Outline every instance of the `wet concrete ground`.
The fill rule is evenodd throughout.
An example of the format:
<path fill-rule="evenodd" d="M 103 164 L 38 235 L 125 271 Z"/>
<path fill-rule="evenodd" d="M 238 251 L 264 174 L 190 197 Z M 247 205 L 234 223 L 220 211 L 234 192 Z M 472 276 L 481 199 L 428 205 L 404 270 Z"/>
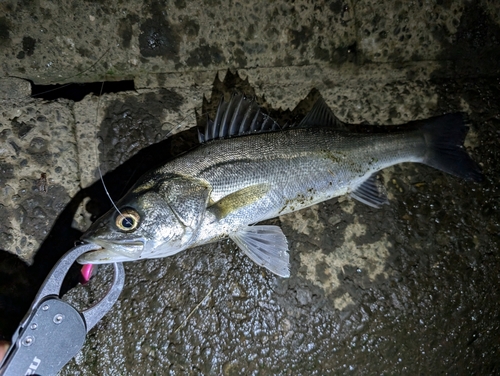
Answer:
<path fill-rule="evenodd" d="M 412 7 L 391 8 L 385 5 L 325 5 L 325 18 L 331 11 L 340 26 L 350 10 L 362 21 L 341 39 L 344 43 L 357 34 L 358 58 L 307 65 L 303 58 L 310 50 L 322 57 L 320 48 L 313 48 L 319 34 L 299 26 L 288 45 L 296 48 L 280 67 L 250 67 L 273 53 L 262 49 L 238 70 L 249 82 L 220 69 L 221 83 L 210 69 L 225 67 L 210 50 L 207 72 L 192 74 L 189 67 L 175 67 L 162 77 L 164 90 L 155 90 L 161 76 L 152 74 L 153 89 L 140 86 L 138 93 L 118 93 L 75 103 L 63 100 L 47 103 L 26 98 L 23 93 L 2 103 L 2 218 L 10 219 L 1 226 L 3 250 L 0 254 L 0 336 L 10 337 L 51 265 L 70 247 L 89 223 L 110 206 L 96 177 L 96 164 L 100 165 L 112 197 L 117 198 L 148 168 L 194 146 L 196 138 L 193 112 L 213 114 L 213 106 L 223 92 L 227 94 L 235 87 L 251 95 L 254 91 L 272 115 L 283 121 L 295 116 L 277 107 L 293 108 L 315 87 L 341 119 L 353 123 L 396 124 L 454 111 L 466 111 L 471 127 L 466 144 L 473 158 L 481 164 L 486 177 L 482 184 L 467 183 L 424 166 L 404 165 L 385 170 L 381 176 L 391 203 L 378 211 L 343 197 L 270 221 L 281 226 L 290 242 L 291 279 L 277 278 L 254 264 L 229 241 L 190 250 L 166 259 L 128 263 L 125 290 L 116 306 L 89 335 L 84 349 L 60 374 L 285 374 L 310 375 L 339 374 L 498 374 L 500 369 L 499 244 L 500 239 L 498 178 L 500 165 L 499 146 L 500 104 L 498 58 L 499 28 L 494 5 L 484 1 L 481 6 L 445 4 L 450 10 L 431 13 L 443 15 L 423 24 L 449 28 L 449 34 L 418 24 L 427 15 Z M 65 298 L 84 308 L 101 298 L 112 276 L 110 269 L 103 267 L 89 285 L 75 287 Z M 397 33 L 382 35 L 395 24 L 406 31 L 402 42 Z M 387 16 L 407 12 L 411 23 Z M 75 285 L 77 269 L 73 271 L 64 289 Z M 203 94 L 212 99 L 212 106 L 203 102 Z M 193 49 L 186 59 L 195 64 Z M 369 17 L 370 12 L 380 16 L 377 22 Z M 136 82 L 147 82 L 144 76 L 136 76 Z M 335 56 L 340 50 L 330 50 L 327 57 Z M 46 188 L 41 173 L 48 174 Z M 162 141 L 175 128 L 175 135 Z M 419 50 L 427 42 L 432 48 Z M 15 66 L 5 72 L 11 76 Z"/>

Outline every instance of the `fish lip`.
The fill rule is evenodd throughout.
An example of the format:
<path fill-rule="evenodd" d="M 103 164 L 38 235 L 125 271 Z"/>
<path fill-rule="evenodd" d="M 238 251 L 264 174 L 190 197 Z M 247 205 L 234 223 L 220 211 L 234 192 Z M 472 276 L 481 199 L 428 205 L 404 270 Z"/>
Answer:
<path fill-rule="evenodd" d="M 139 259 L 144 249 L 146 242 L 146 240 L 142 238 L 123 240 L 105 240 L 89 238 L 82 239 L 83 240 L 100 246 L 102 248 L 88 252 L 80 256 L 77 261 L 81 264 L 98 264 L 118 262 L 127 261 L 131 261 Z"/>
<path fill-rule="evenodd" d="M 88 264 L 102 264 L 118 262 L 127 261 L 133 261 L 135 258 L 128 257 L 123 255 L 119 253 L 104 249 L 88 252 L 80 256 L 77 260 L 78 263 L 83 265 Z"/>
<path fill-rule="evenodd" d="M 129 246 L 144 246 L 146 242 L 147 241 L 143 238 L 130 239 L 122 240 L 106 240 L 96 239 L 89 237 L 91 238 L 83 238 L 82 240 L 86 242 L 95 244 L 100 246 L 105 249 L 109 249 L 111 245 L 112 246 L 115 245 L 124 247 Z"/>

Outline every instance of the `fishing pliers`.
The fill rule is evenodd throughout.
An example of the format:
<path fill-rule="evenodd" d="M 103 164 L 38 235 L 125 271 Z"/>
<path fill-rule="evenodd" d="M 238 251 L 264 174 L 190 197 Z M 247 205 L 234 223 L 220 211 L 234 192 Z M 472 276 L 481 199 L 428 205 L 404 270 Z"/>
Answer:
<path fill-rule="evenodd" d="M 87 252 L 99 249 L 98 245 L 85 243 L 76 246 L 66 253 L 57 263 L 51 271 L 38 292 L 28 312 L 15 332 L 12 339 L 12 343 L 0 366 L 0 376 L 23 375 L 54 375 L 81 350 L 85 341 L 86 335 L 105 314 L 110 310 L 117 300 L 123 288 L 125 276 L 123 265 L 119 263 L 114 263 L 114 279 L 112 285 L 105 296 L 96 304 L 90 308 L 81 312 L 68 303 L 60 299 L 59 295 L 62 283 L 71 266 L 79 256 Z"/>

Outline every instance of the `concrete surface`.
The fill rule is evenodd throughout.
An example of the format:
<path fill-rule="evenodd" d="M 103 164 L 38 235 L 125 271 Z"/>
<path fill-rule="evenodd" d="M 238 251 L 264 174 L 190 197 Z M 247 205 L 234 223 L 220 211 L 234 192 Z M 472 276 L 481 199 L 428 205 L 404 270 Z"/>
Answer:
<path fill-rule="evenodd" d="M 101 168 L 112 197 L 117 199 L 146 169 L 196 145 L 195 123 L 213 111 L 220 95 L 238 89 L 257 96 L 271 114 L 283 122 L 303 112 L 317 89 L 340 118 L 351 123 L 396 124 L 454 111 L 467 112 L 471 126 L 466 145 L 487 176 L 483 184 L 469 184 L 423 166 L 403 165 L 382 172 L 391 204 L 377 211 L 343 197 L 270 221 L 281 225 L 291 244 L 292 277 L 286 280 L 270 275 L 252 263 L 230 241 L 187 251 L 171 258 L 126 264 L 127 282 L 118 304 L 90 334 L 83 350 L 60 374 L 295 374 L 499 374 L 500 367 L 499 279 L 500 275 L 498 198 L 500 101 L 499 84 L 500 9 L 494 1 L 344 2 L 264 2 L 256 4 L 224 1 L 206 1 L 201 4 L 178 0 L 171 2 L 41 2 L 38 8 L 16 1 L 0 3 L 0 157 L 1 176 L 0 271 L 0 337 L 10 337 L 50 267 L 77 240 L 84 229 L 110 206 L 98 179 L 97 166 Z M 39 84 L 134 79 L 136 91 L 85 97 L 81 102 L 30 98 L 25 78 Z M 103 267 L 89 285 L 75 287 L 65 298 L 85 308 L 101 297 L 112 274 Z M 76 285 L 77 268 L 69 275 L 64 291 Z"/>

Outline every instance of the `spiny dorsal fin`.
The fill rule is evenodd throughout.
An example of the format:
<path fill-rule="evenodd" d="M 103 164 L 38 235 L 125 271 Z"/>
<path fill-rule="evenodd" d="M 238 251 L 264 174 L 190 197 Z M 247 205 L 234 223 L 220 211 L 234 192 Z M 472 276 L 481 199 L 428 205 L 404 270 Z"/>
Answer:
<path fill-rule="evenodd" d="M 199 140 L 201 144 L 212 140 L 237 136 L 247 135 L 253 133 L 260 133 L 273 131 L 281 129 L 279 124 L 263 112 L 256 102 L 252 99 L 250 99 L 239 93 L 234 93 L 229 102 L 225 102 L 223 98 L 221 98 L 214 121 L 207 119 L 207 124 L 204 132 L 199 132 Z"/>
<path fill-rule="evenodd" d="M 303 119 L 297 126 L 301 128 L 312 127 L 326 127 L 343 128 L 344 124 L 335 116 L 322 97 L 319 97 L 316 101 L 312 108 Z"/>

